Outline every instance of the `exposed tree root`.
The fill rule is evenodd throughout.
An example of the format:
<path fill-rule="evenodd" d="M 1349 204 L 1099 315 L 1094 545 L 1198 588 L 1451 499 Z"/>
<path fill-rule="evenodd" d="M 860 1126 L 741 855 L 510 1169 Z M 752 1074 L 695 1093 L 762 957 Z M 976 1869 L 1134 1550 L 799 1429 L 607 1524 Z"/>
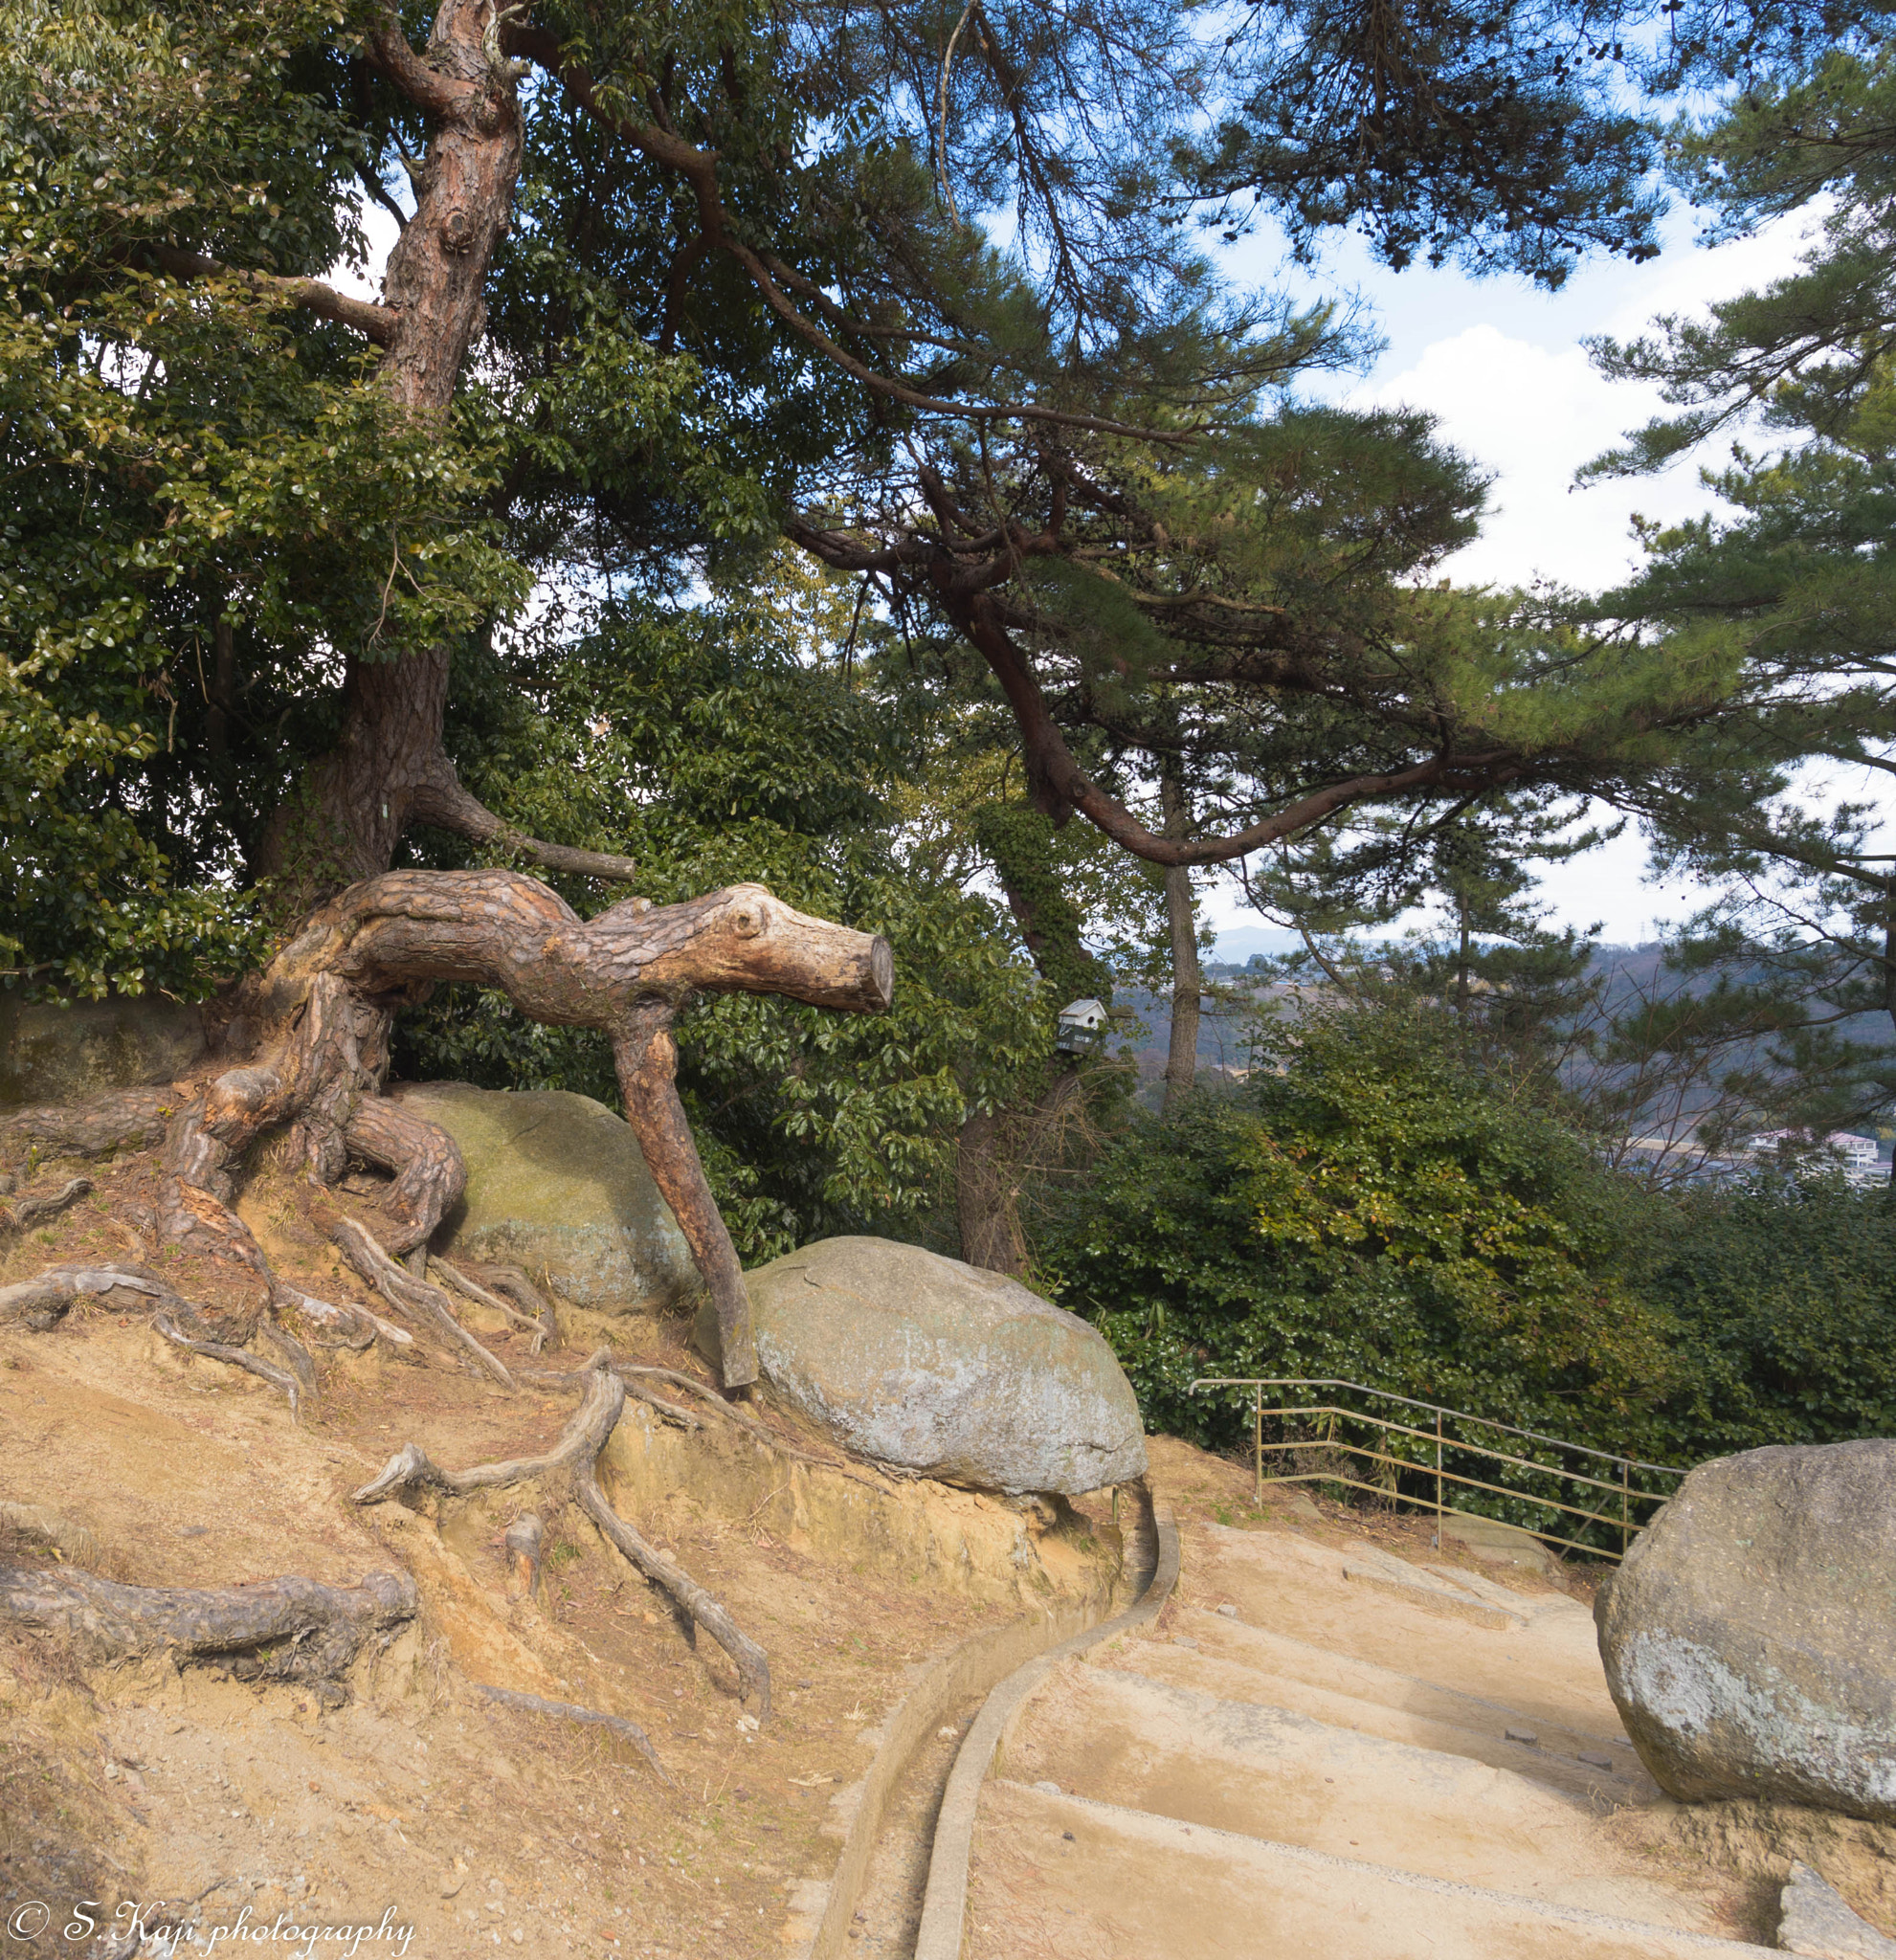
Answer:
<path fill-rule="evenodd" d="M 11 1206 L 0 1205 L 0 1237 L 15 1235 L 60 1214 L 94 1189 L 92 1179 L 76 1176 L 55 1192 L 21 1198 Z M 12 1181 L 8 1179 L 6 1188 L 11 1191 Z"/>
<path fill-rule="evenodd" d="M 245 1330 L 244 1343 L 261 1335 L 284 1360 L 281 1368 L 245 1350 L 245 1346 L 225 1340 L 204 1323 L 199 1310 L 152 1270 L 140 1266 L 74 1265 L 52 1267 L 32 1280 L 0 1288 L 0 1326 L 17 1321 L 35 1332 L 54 1328 L 80 1299 L 90 1296 L 105 1298 L 118 1291 L 131 1295 L 160 1335 L 179 1348 L 235 1367 L 271 1384 L 287 1395 L 293 1417 L 300 1420 L 304 1393 L 316 1392 L 316 1372 L 312 1357 L 296 1338 L 270 1319 L 268 1309 Z M 296 1298 L 306 1306 L 324 1304 L 300 1293 Z"/>
<path fill-rule="evenodd" d="M 768 1720 L 770 1712 L 770 1682 L 768 1659 L 763 1650 L 740 1630 L 725 1607 L 683 1570 L 666 1559 L 614 1511 L 589 1467 L 574 1481 L 575 1502 L 599 1529 L 647 1578 L 663 1587 L 723 1646 L 737 1667 L 744 1700 L 756 1700 L 758 1720 Z"/>
<path fill-rule="evenodd" d="M 326 1220 L 330 1236 L 360 1276 L 377 1288 L 393 1307 L 419 1315 L 455 1345 L 466 1351 L 482 1369 L 510 1392 L 517 1388 L 509 1370 L 465 1329 L 456 1317 L 442 1289 L 407 1272 L 388 1254 L 364 1225 L 345 1214 L 334 1211 Z"/>
<path fill-rule="evenodd" d="M 483 1464 L 460 1471 L 441 1470 L 413 1441 L 406 1445 L 375 1479 L 352 1494 L 356 1504 L 371 1503 L 413 1490 L 432 1489 L 455 1498 L 546 1479 L 569 1480 L 572 1500 L 639 1571 L 666 1590 L 694 1621 L 703 1626 L 729 1655 L 737 1668 L 743 1698 L 758 1701 L 760 1720 L 769 1716 L 770 1696 L 768 1659 L 761 1648 L 744 1635 L 724 1606 L 686 1572 L 664 1558 L 614 1512 L 596 1482 L 593 1466 L 624 1410 L 627 1385 L 606 1365 L 608 1350 L 601 1350 L 585 1373 L 585 1398 L 551 1450 L 542 1457 Z"/>
<path fill-rule="evenodd" d="M 541 1315 L 524 1312 L 510 1300 L 489 1290 L 467 1275 L 436 1257 L 428 1260 L 428 1274 L 438 1275 L 444 1284 L 475 1303 L 501 1313 L 511 1324 L 528 1330 L 532 1336 L 528 1354 L 537 1357 L 548 1337 L 548 1326 Z"/>
<path fill-rule="evenodd" d="M 744 1431 L 778 1456 L 835 1471 L 874 1490 L 882 1488 L 853 1469 L 849 1463 L 799 1446 L 730 1405 L 716 1390 L 682 1372 L 658 1367 L 614 1361 L 614 1369 L 633 1388 L 632 1376 L 657 1377 L 694 1392 L 723 1419 Z M 912 1478 L 916 1473 L 878 1464 L 878 1473 L 890 1481 Z M 667 1410 L 672 1406 L 648 1395 L 640 1397 Z"/>
<path fill-rule="evenodd" d="M 250 1373 L 281 1391 L 288 1399 L 293 1420 L 301 1420 L 301 1385 L 296 1375 L 233 1345 L 186 1333 L 171 1313 L 162 1308 L 152 1316 L 151 1325 L 161 1336 L 185 1351 L 222 1362 Z"/>
<path fill-rule="evenodd" d="M 201 1590 L 128 1587 L 67 1567 L 44 1569 L 0 1564 L 0 1617 L 68 1634 L 82 1659 L 104 1664 L 167 1652 L 179 1667 L 190 1661 L 222 1666 L 238 1679 L 295 1682 L 306 1685 L 330 1706 L 347 1699 L 343 1678 L 368 1640 L 388 1640 L 416 1615 L 415 1583 L 407 1574 L 370 1573 L 354 1589 L 337 1589 L 296 1575 L 237 1587 Z"/>
<path fill-rule="evenodd" d="M 677 1787 L 658 1757 L 645 1731 L 624 1717 L 479 1682 L 471 1683 L 479 1693 L 500 1704 L 602 1727 L 631 1743 L 667 1787 Z"/>
<path fill-rule="evenodd" d="M 508 1297 L 534 1318 L 543 1331 L 543 1338 L 530 1351 L 537 1356 L 545 1347 L 560 1347 L 561 1336 L 552 1300 L 534 1286 L 528 1277 L 516 1266 L 488 1266 L 486 1275 L 488 1282 L 495 1292 Z"/>
<path fill-rule="evenodd" d="M 22 1109 L 0 1121 L 0 1147 L 11 1159 L 23 1150 L 35 1149 L 51 1155 L 100 1156 L 121 1148 L 146 1148 L 162 1143 L 181 1102 L 175 1089 L 131 1089 L 78 1107 L 46 1106 Z"/>
<path fill-rule="evenodd" d="M 529 1018 L 603 1031 L 611 1038 L 629 1122 L 717 1304 L 728 1384 L 756 1377 L 748 1303 L 736 1256 L 713 1200 L 676 1091 L 672 1017 L 698 991 L 774 992 L 847 1012 L 881 1012 L 891 999 L 892 967 L 886 942 L 793 912 L 759 886 L 739 886 L 661 909 L 630 899 L 584 922 L 540 880 L 507 871 L 389 873 L 354 885 L 314 913 L 246 991 L 231 1025 L 229 1050 L 255 1055 L 195 1088 L 124 1091 L 78 1110 L 26 1110 L 0 1124 L 0 1157 L 34 1149 L 95 1155 L 163 1140 L 166 1179 L 156 1220 L 162 1240 L 236 1263 L 270 1281 L 269 1261 L 231 1207 L 243 1154 L 265 1133 L 288 1128 L 306 1173 L 317 1186 L 334 1185 L 352 1157 L 392 1173 L 376 1225 L 345 1249 L 399 1311 L 420 1313 L 504 1383 L 507 1371 L 457 1325 L 441 1291 L 414 1273 L 400 1276 L 423 1293 L 408 1293 L 380 1268 L 422 1250 L 465 1186 L 465 1166 L 450 1135 L 384 1094 L 392 1013 L 440 981 L 471 981 L 503 991 Z M 522 1276 L 487 1288 L 516 1298 L 552 1339 L 551 1312 Z"/>
<path fill-rule="evenodd" d="M 272 1305 L 279 1310 L 287 1309 L 331 1333 L 335 1338 L 320 1340 L 318 1346 L 340 1347 L 359 1352 L 370 1347 L 379 1336 L 400 1350 L 414 1350 L 413 1337 L 405 1330 L 358 1305 L 339 1306 L 323 1302 L 279 1281 L 273 1289 Z"/>
<path fill-rule="evenodd" d="M 529 1513 L 514 1521 L 504 1535 L 504 1548 L 512 1563 L 512 1582 L 519 1596 L 530 1596 L 537 1588 L 544 1548 L 544 1527 L 539 1516 Z"/>
<path fill-rule="evenodd" d="M 46 1331 L 57 1325 L 80 1299 L 90 1296 L 102 1297 L 121 1289 L 147 1302 L 180 1302 L 180 1297 L 159 1276 L 141 1266 L 67 1264 L 49 1268 L 33 1279 L 0 1288 L 0 1326 L 18 1320 L 34 1331 Z"/>
<path fill-rule="evenodd" d="M 357 1504 L 372 1503 L 413 1488 L 432 1488 L 458 1497 L 535 1481 L 591 1462 L 606 1444 L 624 1406 L 625 1386 L 605 1369 L 588 1373 L 585 1399 L 550 1452 L 537 1458 L 489 1463 L 459 1472 L 445 1471 L 433 1464 L 417 1444 L 410 1443 L 390 1460 L 380 1475 L 352 1494 Z"/>

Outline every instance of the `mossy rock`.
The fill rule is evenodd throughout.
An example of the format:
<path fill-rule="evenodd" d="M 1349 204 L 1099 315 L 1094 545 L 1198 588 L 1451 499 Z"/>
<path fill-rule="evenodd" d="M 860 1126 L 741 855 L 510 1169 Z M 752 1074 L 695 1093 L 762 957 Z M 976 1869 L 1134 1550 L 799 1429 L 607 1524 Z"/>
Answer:
<path fill-rule="evenodd" d="M 513 1264 L 576 1305 L 613 1315 L 690 1309 L 704 1289 L 680 1228 L 651 1177 L 636 1139 L 625 1121 L 590 1098 L 564 1091 L 489 1091 L 459 1083 L 405 1084 L 395 1091 L 404 1106 L 447 1129 L 459 1147 L 469 1174 L 464 1199 L 443 1222 L 433 1245 L 443 1256 Z"/>
<path fill-rule="evenodd" d="M 123 997 L 64 1006 L 20 1001 L 0 991 L 0 1106 L 75 1105 L 117 1090 L 171 1082 L 201 1059 L 207 1045 L 199 1009 L 157 996 Z"/>

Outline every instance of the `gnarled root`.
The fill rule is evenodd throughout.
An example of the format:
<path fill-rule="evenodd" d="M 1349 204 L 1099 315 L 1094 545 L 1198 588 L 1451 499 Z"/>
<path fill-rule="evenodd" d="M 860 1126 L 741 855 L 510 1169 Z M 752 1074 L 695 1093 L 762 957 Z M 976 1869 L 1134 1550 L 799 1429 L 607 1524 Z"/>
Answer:
<path fill-rule="evenodd" d="M 552 1299 L 541 1292 L 519 1268 L 504 1265 L 488 1267 L 486 1278 L 492 1290 L 512 1300 L 535 1320 L 543 1332 L 530 1350 L 536 1357 L 546 1346 L 557 1348 L 562 1342 Z"/>
<path fill-rule="evenodd" d="M 183 1350 L 230 1365 L 250 1373 L 281 1391 L 287 1396 L 293 1420 L 301 1421 L 302 1386 L 296 1374 L 279 1368 L 234 1345 L 185 1331 L 174 1313 L 162 1308 L 152 1316 L 151 1325 L 162 1337 Z"/>
<path fill-rule="evenodd" d="M 768 1720 L 770 1710 L 770 1683 L 768 1659 L 763 1650 L 739 1629 L 725 1606 L 681 1570 L 663 1557 L 613 1509 L 590 1468 L 575 1481 L 575 1502 L 615 1548 L 649 1579 L 663 1587 L 699 1624 L 704 1626 L 731 1658 L 738 1670 L 744 1700 L 756 1699 L 758 1720 Z"/>
<path fill-rule="evenodd" d="M 60 1214 L 94 1189 L 92 1179 L 76 1176 L 55 1192 L 21 1198 L 11 1206 L 0 1205 L 0 1237 L 15 1235 Z M 11 1180 L 0 1189 L 11 1190 Z"/>
<path fill-rule="evenodd" d="M 379 1290 L 394 1308 L 418 1315 L 469 1355 L 509 1392 L 517 1387 L 508 1369 L 459 1324 L 442 1289 L 407 1272 L 386 1252 L 365 1226 L 346 1214 L 332 1213 L 326 1220 L 330 1236 L 360 1276 Z"/>
<path fill-rule="evenodd" d="M 347 1699 L 343 1677 L 370 1638 L 385 1643 L 417 1613 L 416 1586 L 407 1574 L 370 1573 L 354 1589 L 333 1588 L 301 1576 L 286 1576 L 241 1587 L 197 1590 L 120 1585 L 77 1569 L 0 1565 L 0 1618 L 64 1632 L 84 1660 L 108 1663 L 167 1652 L 178 1665 L 191 1662 L 220 1665 L 239 1679 L 294 1682 L 306 1685 L 331 1706 Z"/>
<path fill-rule="evenodd" d="M 51 1267 L 31 1280 L 0 1287 L 0 1326 L 17 1321 L 35 1331 L 46 1331 L 56 1325 L 82 1297 L 102 1297 L 120 1289 L 139 1297 L 142 1303 L 178 1301 L 180 1297 L 155 1273 L 137 1265 L 98 1266 L 68 1264 Z"/>
<path fill-rule="evenodd" d="M 454 1498 L 546 1479 L 569 1479 L 573 1501 L 637 1570 L 670 1594 L 692 1619 L 709 1632 L 736 1664 L 743 1698 L 757 1701 L 759 1720 L 769 1717 L 770 1695 L 768 1657 L 744 1634 L 720 1601 L 653 1548 L 615 1513 L 598 1485 L 593 1467 L 624 1410 L 627 1387 L 607 1366 L 608 1350 L 601 1350 L 585 1371 L 585 1399 L 551 1450 L 542 1457 L 485 1464 L 459 1471 L 441 1470 L 414 1442 L 408 1443 L 375 1479 L 353 1493 L 353 1502 L 364 1505 L 413 1490 L 433 1489 Z"/>
<path fill-rule="evenodd" d="M 882 1012 L 892 996 L 892 963 L 886 941 L 794 912 L 758 885 L 740 885 L 662 909 L 631 899 L 584 922 L 542 881 L 507 871 L 391 872 L 354 885 L 316 911 L 249 991 L 244 1016 L 267 1030 L 257 1059 L 226 1070 L 180 1102 L 174 1091 L 129 1091 L 85 1109 L 27 1111 L 0 1125 L 0 1158 L 21 1146 L 93 1153 L 163 1136 L 167 1185 L 159 1223 L 167 1240 L 238 1262 L 270 1281 L 269 1262 L 231 1209 L 242 1153 L 266 1131 L 289 1127 L 311 1181 L 333 1186 L 353 1156 L 394 1172 L 378 1232 L 344 1248 L 398 1309 L 422 1313 L 509 1387 L 507 1371 L 459 1328 L 439 1289 L 405 1273 L 419 1293 L 406 1293 L 379 1265 L 422 1250 L 465 1186 L 465 1167 L 450 1135 L 383 1095 L 393 1011 L 440 981 L 469 981 L 502 991 L 527 1017 L 609 1034 L 631 1124 L 657 1185 L 671 1205 L 718 1309 L 727 1387 L 757 1375 L 748 1303 L 735 1252 L 715 1205 L 676 1090 L 671 1022 L 680 1005 L 699 991 L 770 992 L 846 1012 Z M 551 1313 L 527 1303 L 551 1337 Z"/>
<path fill-rule="evenodd" d="M 570 1704 L 547 1700 L 537 1696 L 477 1682 L 472 1684 L 479 1693 L 499 1704 L 602 1727 L 631 1743 L 665 1785 L 676 1787 L 655 1752 L 645 1731 L 626 1718 Z"/>
<path fill-rule="evenodd" d="M 118 1291 L 131 1296 L 149 1316 L 153 1329 L 178 1348 L 233 1366 L 260 1378 L 285 1393 L 294 1418 L 300 1420 L 304 1392 L 315 1392 L 316 1375 L 312 1358 L 296 1338 L 264 1315 L 245 1333 L 245 1343 L 262 1334 L 286 1364 L 279 1367 L 224 1339 L 204 1322 L 197 1308 L 150 1269 L 135 1265 L 94 1266 L 74 1264 L 49 1268 L 32 1280 L 0 1288 L 0 1326 L 15 1321 L 35 1331 L 47 1331 L 57 1325 L 79 1300 L 89 1296 L 106 1298 Z"/>
<path fill-rule="evenodd" d="M 353 1503 L 366 1505 L 417 1488 L 433 1488 L 451 1496 L 466 1496 L 480 1490 L 503 1488 L 555 1475 L 592 1461 L 606 1444 L 623 1408 L 626 1391 L 617 1378 L 602 1368 L 588 1374 L 585 1399 L 551 1450 L 542 1457 L 491 1463 L 457 1472 L 440 1470 L 413 1441 L 394 1457 L 378 1477 L 353 1493 Z"/>
<path fill-rule="evenodd" d="M 539 1311 L 529 1314 L 500 1292 L 491 1290 L 440 1258 L 430 1258 L 427 1272 L 472 1302 L 502 1315 L 509 1323 L 532 1333 L 528 1353 L 536 1358 L 555 1328 L 549 1305 L 515 1269 L 505 1269 L 507 1293 L 524 1287 L 535 1303 Z"/>

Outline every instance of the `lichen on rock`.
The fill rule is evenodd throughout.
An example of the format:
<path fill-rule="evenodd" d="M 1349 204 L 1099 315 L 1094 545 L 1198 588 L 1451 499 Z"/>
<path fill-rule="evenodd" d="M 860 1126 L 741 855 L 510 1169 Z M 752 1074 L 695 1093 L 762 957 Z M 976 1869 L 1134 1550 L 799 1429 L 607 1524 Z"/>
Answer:
<path fill-rule="evenodd" d="M 1098 1330 L 1010 1279 L 916 1247 L 873 1237 L 852 1236 L 816 1241 L 747 1275 L 763 1377 L 770 1392 L 859 1456 L 983 1489 L 1070 1494 L 1126 1481 L 1146 1472 L 1143 1424 L 1131 1388 Z M 698 1341 L 715 1355 L 715 1330 L 701 1313 Z"/>

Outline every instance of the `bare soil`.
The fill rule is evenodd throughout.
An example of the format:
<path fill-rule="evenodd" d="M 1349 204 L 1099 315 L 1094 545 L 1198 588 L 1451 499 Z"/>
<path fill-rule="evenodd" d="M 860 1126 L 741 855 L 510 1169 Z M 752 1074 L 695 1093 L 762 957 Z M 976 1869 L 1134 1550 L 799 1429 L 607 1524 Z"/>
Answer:
<path fill-rule="evenodd" d="M 136 1317 L 85 1302 L 49 1332 L 0 1328 L 0 1498 L 49 1508 L 94 1535 L 105 1575 L 150 1587 L 223 1586 L 292 1572 L 349 1585 L 370 1570 L 412 1570 L 423 1602 L 417 1624 L 357 1667 L 347 1705 L 329 1712 L 309 1693 L 163 1663 L 84 1670 L 58 1637 L 0 1631 L 0 1885 L 13 1953 L 114 1952 L 81 1922 L 239 1927 L 266 1952 L 344 1952 L 348 1941 L 298 1944 L 297 1929 L 369 1927 L 357 1950 L 445 1959 L 494 1947 L 530 1954 L 780 1955 L 795 1882 L 830 1875 L 848 1793 L 916 1665 L 1059 1587 L 1107 1583 L 1118 1542 L 1105 1503 L 1023 1516 L 995 1501 L 930 1485 L 836 1484 L 839 1500 L 884 1510 L 881 1557 L 850 1556 L 785 1518 L 790 1473 L 748 1438 L 668 1429 L 639 1411 L 679 1471 L 626 1515 L 725 1604 L 770 1658 L 776 1711 L 760 1728 L 739 1702 L 733 1664 L 569 1508 L 544 1512 L 549 1548 L 536 1593 L 512 1597 L 500 1537 L 532 1494 L 479 1506 L 355 1506 L 348 1497 L 410 1439 L 447 1467 L 527 1454 L 555 1438 L 578 1400 L 572 1392 L 506 1393 L 416 1332 L 416 1358 L 323 1356 L 323 1389 L 297 1425 L 278 1392 L 217 1362 L 179 1355 Z M 208 1310 L 236 1317 L 257 1286 L 216 1262 L 156 1251 L 140 1225 L 154 1195 L 150 1160 L 131 1156 L 99 1169 L 92 1196 L 0 1258 L 0 1284 L 59 1260 L 137 1258 Z M 290 1191 L 262 1175 L 240 1208 L 280 1274 L 327 1299 L 390 1314 L 301 1221 Z M 706 1375 L 673 1325 L 647 1318 L 607 1322 L 564 1311 L 558 1367 L 574 1367 L 603 1334 L 620 1355 Z M 611 1711 L 645 1728 L 671 1785 L 614 1736 L 486 1701 L 482 1682 Z M 945 1519 L 975 1544 L 1031 1543 L 1037 1555 L 955 1579 L 914 1547 Z M 468 1324 L 510 1366 L 527 1364 L 525 1336 L 469 1313 Z M 55 1559 L 58 1553 L 33 1533 L 0 1545 L 0 1557 Z M 842 1474 L 797 1467 L 809 1486 Z"/>

